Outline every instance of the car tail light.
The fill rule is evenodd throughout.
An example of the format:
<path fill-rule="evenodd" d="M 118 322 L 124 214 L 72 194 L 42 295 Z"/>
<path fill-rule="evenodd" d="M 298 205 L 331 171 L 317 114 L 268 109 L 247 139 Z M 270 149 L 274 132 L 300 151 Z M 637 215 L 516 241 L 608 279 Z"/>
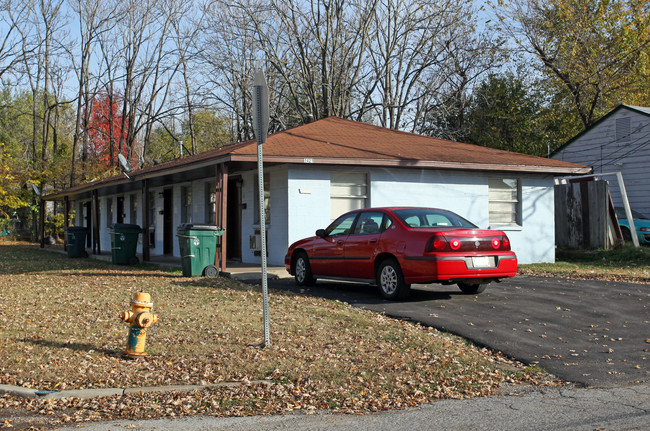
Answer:
<path fill-rule="evenodd" d="M 443 250 L 446 248 L 447 244 L 446 239 L 445 241 L 444 237 L 440 237 L 438 238 L 434 238 L 433 241 L 433 248 L 436 250 Z"/>
<path fill-rule="evenodd" d="M 456 250 L 460 249 L 461 245 L 461 241 L 457 238 L 453 238 L 449 243 L 450 246 L 452 250 Z"/>
<path fill-rule="evenodd" d="M 501 245 L 501 241 L 499 238 L 493 237 L 491 241 L 492 247 L 496 250 L 498 250 Z"/>
<path fill-rule="evenodd" d="M 504 234 L 501 241 L 501 247 L 505 250 L 509 250 L 511 249 L 510 244 L 510 242 L 507 236 Z"/>
<path fill-rule="evenodd" d="M 426 246 L 425 252 L 442 251 L 447 248 L 447 241 L 444 235 L 437 234 L 431 237 Z"/>

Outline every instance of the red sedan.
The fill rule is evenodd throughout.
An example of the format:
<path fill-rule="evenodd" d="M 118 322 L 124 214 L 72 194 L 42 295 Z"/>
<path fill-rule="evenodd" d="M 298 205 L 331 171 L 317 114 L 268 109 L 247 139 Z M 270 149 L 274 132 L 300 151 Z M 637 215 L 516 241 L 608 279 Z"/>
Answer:
<path fill-rule="evenodd" d="M 412 283 L 425 284 L 432 283 L 457 284 L 463 293 L 474 294 L 484 291 L 488 283 L 516 275 L 517 267 L 517 258 L 510 248 L 510 241 L 504 232 L 496 230 L 483 230 L 451 211 L 431 208 L 402 207 L 398 208 L 369 208 L 352 211 L 341 216 L 324 229 L 316 230 L 316 236 L 298 241 L 291 245 L 285 258 L 286 269 L 294 276 L 298 286 L 314 284 L 317 278 L 359 281 L 378 285 L 382 296 L 388 299 L 396 299 L 406 296 Z"/>

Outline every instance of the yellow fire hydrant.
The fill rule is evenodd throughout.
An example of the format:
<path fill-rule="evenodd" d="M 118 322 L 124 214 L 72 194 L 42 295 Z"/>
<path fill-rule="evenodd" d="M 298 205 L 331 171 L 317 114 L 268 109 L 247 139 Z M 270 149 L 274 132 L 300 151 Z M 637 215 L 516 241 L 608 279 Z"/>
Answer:
<path fill-rule="evenodd" d="M 131 311 L 121 312 L 119 318 L 131 325 L 127 343 L 127 349 L 122 352 L 131 356 L 146 356 L 145 345 L 147 328 L 158 322 L 158 316 L 154 314 L 150 313 L 153 303 L 149 293 L 139 292 L 134 294 L 133 299 L 131 299 Z"/>

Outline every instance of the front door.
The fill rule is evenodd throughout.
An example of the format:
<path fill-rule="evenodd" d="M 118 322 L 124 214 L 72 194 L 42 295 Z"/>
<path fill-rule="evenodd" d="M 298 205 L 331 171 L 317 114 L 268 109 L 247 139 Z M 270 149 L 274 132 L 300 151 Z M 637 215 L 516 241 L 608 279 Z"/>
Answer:
<path fill-rule="evenodd" d="M 227 214 L 226 241 L 227 259 L 237 261 L 241 261 L 242 249 L 241 236 L 242 226 L 241 213 L 242 215 L 241 178 L 237 177 L 228 179 L 228 193 Z"/>
<path fill-rule="evenodd" d="M 92 201 L 84 202 L 85 225 L 86 229 L 86 247 L 91 249 L 92 245 L 93 236 L 92 211 Z"/>
<path fill-rule="evenodd" d="M 117 223 L 124 223 L 124 215 L 125 217 L 124 210 L 124 198 L 123 196 L 119 196 L 118 198 L 117 196 Z"/>
<path fill-rule="evenodd" d="M 171 187 L 163 190 L 163 252 L 165 255 L 169 255 L 173 254 L 173 242 L 174 238 L 173 223 L 173 196 Z"/>

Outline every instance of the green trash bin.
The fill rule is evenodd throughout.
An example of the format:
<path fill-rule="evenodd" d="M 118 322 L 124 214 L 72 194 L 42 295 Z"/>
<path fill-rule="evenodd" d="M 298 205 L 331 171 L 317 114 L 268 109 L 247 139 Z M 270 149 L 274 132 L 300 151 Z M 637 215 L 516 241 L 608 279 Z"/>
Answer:
<path fill-rule="evenodd" d="M 87 257 L 89 256 L 85 249 L 87 229 L 84 227 L 75 226 L 71 226 L 66 229 L 66 245 L 68 257 L 72 258 Z"/>
<path fill-rule="evenodd" d="M 183 277 L 193 277 L 203 275 L 207 277 L 217 276 L 219 273 L 219 269 L 215 264 L 217 238 L 224 234 L 224 229 L 221 229 L 217 226 L 186 223 L 177 227 L 177 236 L 179 240 Z"/>
<path fill-rule="evenodd" d="M 134 265 L 139 263 L 139 259 L 136 255 L 138 236 L 143 230 L 138 225 L 130 224 L 117 223 L 112 225 L 110 233 L 111 237 L 112 263 L 118 265 Z"/>

